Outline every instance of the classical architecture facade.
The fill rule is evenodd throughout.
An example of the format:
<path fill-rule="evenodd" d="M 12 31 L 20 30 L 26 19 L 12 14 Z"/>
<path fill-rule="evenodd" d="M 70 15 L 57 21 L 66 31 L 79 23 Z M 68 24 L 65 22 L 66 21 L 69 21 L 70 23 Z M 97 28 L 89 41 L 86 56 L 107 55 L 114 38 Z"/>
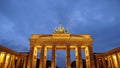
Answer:
<path fill-rule="evenodd" d="M 64 30 L 64 26 L 63 28 L 61 24 L 57 29 L 56 27 L 53 33 L 54 34 L 33 34 L 31 39 L 30 37 L 30 52 L 29 57 L 28 68 L 34 68 L 36 67 L 37 53 L 40 48 L 41 53 L 40 56 L 40 64 L 39 68 L 46 68 L 46 62 L 47 50 L 52 50 L 52 59 L 51 68 L 56 68 L 56 51 L 59 50 L 65 50 L 66 52 L 66 68 L 71 68 L 70 57 L 70 50 L 75 50 L 76 62 L 76 68 L 83 68 L 82 57 L 81 50 L 84 50 L 85 51 L 86 63 L 86 67 L 89 68 L 95 68 L 94 63 L 94 57 L 92 48 L 92 44 L 93 40 L 89 34 L 71 34 L 67 31 L 69 30 L 67 29 Z"/>
<path fill-rule="evenodd" d="M 69 29 L 64 29 L 64 27 L 60 24 L 61 25 L 57 28 L 55 28 L 54 32 L 51 34 L 33 34 L 31 38 L 29 39 L 30 43 L 30 52 L 26 53 L 25 52 L 23 53 L 17 52 L 5 47 L 1 46 L 0 47 L 0 68 L 36 68 L 37 64 L 37 59 L 38 55 L 40 58 L 39 67 L 40 68 L 46 68 L 46 62 L 47 54 L 47 50 L 51 50 L 52 52 L 51 65 L 52 66 L 48 68 L 56 68 L 56 51 L 59 50 L 65 50 L 66 54 L 66 68 L 71 68 L 71 60 L 70 51 L 73 50 L 75 51 L 75 56 L 76 68 L 84 68 L 83 65 L 82 56 L 82 52 L 80 51 L 84 51 L 85 54 L 86 68 L 119 68 L 120 66 L 120 47 L 117 48 L 102 54 L 94 54 L 93 51 L 92 47 L 93 39 L 90 34 L 70 34 L 68 30 Z M 37 51 L 40 51 L 40 56 L 38 54 L 39 52 Z"/>
<path fill-rule="evenodd" d="M 107 52 L 100 54 L 95 54 L 95 57 L 96 61 L 95 59 L 96 63 L 96 68 L 120 68 L 120 47 L 116 48 Z"/>
<path fill-rule="evenodd" d="M 1 45 L 0 46 L 0 68 L 27 68 L 27 61 L 28 53 L 27 53 L 23 52 L 25 53 L 20 53 L 5 47 Z"/>

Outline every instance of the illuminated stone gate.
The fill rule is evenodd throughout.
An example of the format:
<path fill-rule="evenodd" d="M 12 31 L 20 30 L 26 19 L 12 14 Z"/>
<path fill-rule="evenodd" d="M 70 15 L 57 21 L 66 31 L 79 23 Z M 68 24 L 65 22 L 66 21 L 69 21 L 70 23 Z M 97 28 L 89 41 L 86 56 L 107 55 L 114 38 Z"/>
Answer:
<path fill-rule="evenodd" d="M 28 61 L 28 68 L 36 68 L 37 55 L 38 50 L 41 50 L 40 57 L 40 61 L 39 68 L 46 68 L 46 62 L 47 50 L 52 50 L 52 59 L 51 68 L 56 68 L 56 51 L 59 50 L 66 50 L 66 68 L 71 68 L 70 57 L 70 50 L 75 50 L 76 62 L 76 68 L 83 68 L 82 56 L 81 51 L 82 50 L 86 51 L 85 52 L 86 62 L 86 67 L 89 68 L 95 68 L 94 65 L 94 60 L 92 48 L 92 44 L 93 40 L 89 34 L 70 34 L 68 31 L 68 29 L 64 29 L 64 27 L 62 27 L 61 23 L 60 25 L 57 29 L 56 27 L 54 31 L 52 34 L 34 34 L 33 33 L 32 38 L 29 39 L 30 43 L 30 51 Z"/>

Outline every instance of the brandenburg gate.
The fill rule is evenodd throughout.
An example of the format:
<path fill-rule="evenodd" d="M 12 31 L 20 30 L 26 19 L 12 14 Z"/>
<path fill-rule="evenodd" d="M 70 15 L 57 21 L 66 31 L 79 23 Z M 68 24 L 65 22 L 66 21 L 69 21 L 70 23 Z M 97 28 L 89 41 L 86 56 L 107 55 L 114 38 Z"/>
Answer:
<path fill-rule="evenodd" d="M 38 51 L 39 50 L 41 51 L 40 55 L 40 59 L 39 68 L 46 68 L 46 64 L 47 50 L 52 50 L 51 66 L 50 68 L 56 68 L 56 51 L 59 50 L 65 50 L 66 52 L 66 68 L 71 68 L 70 52 L 70 50 L 75 50 L 76 64 L 76 68 L 83 68 L 82 54 L 81 50 L 84 50 L 85 54 L 86 64 L 86 68 L 95 68 L 94 63 L 94 58 L 92 49 L 92 45 L 93 39 L 92 39 L 90 34 L 70 34 L 68 30 L 69 29 L 64 29 L 64 27 L 60 24 L 61 25 L 57 28 L 55 28 L 54 32 L 51 34 L 34 34 L 33 33 L 32 38 L 29 39 L 30 43 L 30 51 L 28 61 L 28 67 L 26 68 L 36 68 L 36 64 Z"/>

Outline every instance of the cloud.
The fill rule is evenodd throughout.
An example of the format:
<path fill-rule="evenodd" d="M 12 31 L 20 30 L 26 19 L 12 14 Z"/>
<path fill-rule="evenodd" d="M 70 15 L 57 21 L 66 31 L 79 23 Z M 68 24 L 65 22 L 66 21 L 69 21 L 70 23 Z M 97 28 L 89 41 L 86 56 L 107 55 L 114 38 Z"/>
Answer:
<path fill-rule="evenodd" d="M 119 46 L 120 43 L 119 42 L 120 33 L 119 29 L 120 29 L 119 25 L 120 21 L 120 1 L 116 0 L 93 0 L 89 1 L 91 0 L 62 0 L 58 1 L 52 0 L 34 0 L 36 1 L 30 0 L 0 0 L 0 44 L 1 44 L 14 50 L 19 51 L 29 51 L 29 43 L 28 39 L 31 38 L 31 34 L 51 34 L 53 31 L 55 26 L 56 27 L 57 27 L 59 22 L 62 21 L 64 26 L 68 28 L 71 34 L 73 33 L 76 34 L 91 34 L 94 39 L 93 46 L 94 52 L 104 52 L 108 50 L 112 49 Z M 61 53 L 59 54 L 63 54 L 65 53 Z"/>

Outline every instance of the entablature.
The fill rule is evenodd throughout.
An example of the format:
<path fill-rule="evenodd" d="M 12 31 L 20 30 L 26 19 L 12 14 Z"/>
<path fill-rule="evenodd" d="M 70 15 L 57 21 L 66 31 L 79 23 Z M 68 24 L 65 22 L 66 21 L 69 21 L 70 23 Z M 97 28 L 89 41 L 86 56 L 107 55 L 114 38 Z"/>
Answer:
<path fill-rule="evenodd" d="M 58 34 L 53 34 L 55 33 L 51 34 L 33 34 L 31 39 L 71 39 L 69 38 L 73 39 L 71 38 L 76 39 L 87 38 L 92 39 L 90 34 L 70 34 L 66 33 L 62 34 L 64 33 Z"/>
<path fill-rule="evenodd" d="M 40 44 L 44 45 L 42 44 L 49 45 L 53 45 L 54 43 L 58 45 L 60 44 L 61 45 L 67 44 L 68 43 L 72 45 L 76 45 L 80 44 L 83 45 L 87 45 L 85 46 L 90 45 L 90 47 L 93 41 L 93 39 L 92 39 L 90 34 L 76 34 L 62 33 L 54 33 L 52 34 L 34 34 L 33 33 L 32 38 L 29 39 L 30 43 L 30 44 L 35 45 Z"/>
<path fill-rule="evenodd" d="M 75 41 L 68 40 L 70 41 L 66 40 L 51 40 L 45 41 L 41 40 L 43 41 L 39 40 L 32 40 L 34 39 L 30 40 L 31 43 L 29 44 L 36 45 L 55 45 L 53 44 L 58 45 L 68 45 L 66 44 L 75 45 L 86 45 L 84 46 L 90 45 L 91 47 L 92 41 L 88 40 L 89 41 L 82 41 L 84 40 L 78 41 L 73 40 Z"/>

